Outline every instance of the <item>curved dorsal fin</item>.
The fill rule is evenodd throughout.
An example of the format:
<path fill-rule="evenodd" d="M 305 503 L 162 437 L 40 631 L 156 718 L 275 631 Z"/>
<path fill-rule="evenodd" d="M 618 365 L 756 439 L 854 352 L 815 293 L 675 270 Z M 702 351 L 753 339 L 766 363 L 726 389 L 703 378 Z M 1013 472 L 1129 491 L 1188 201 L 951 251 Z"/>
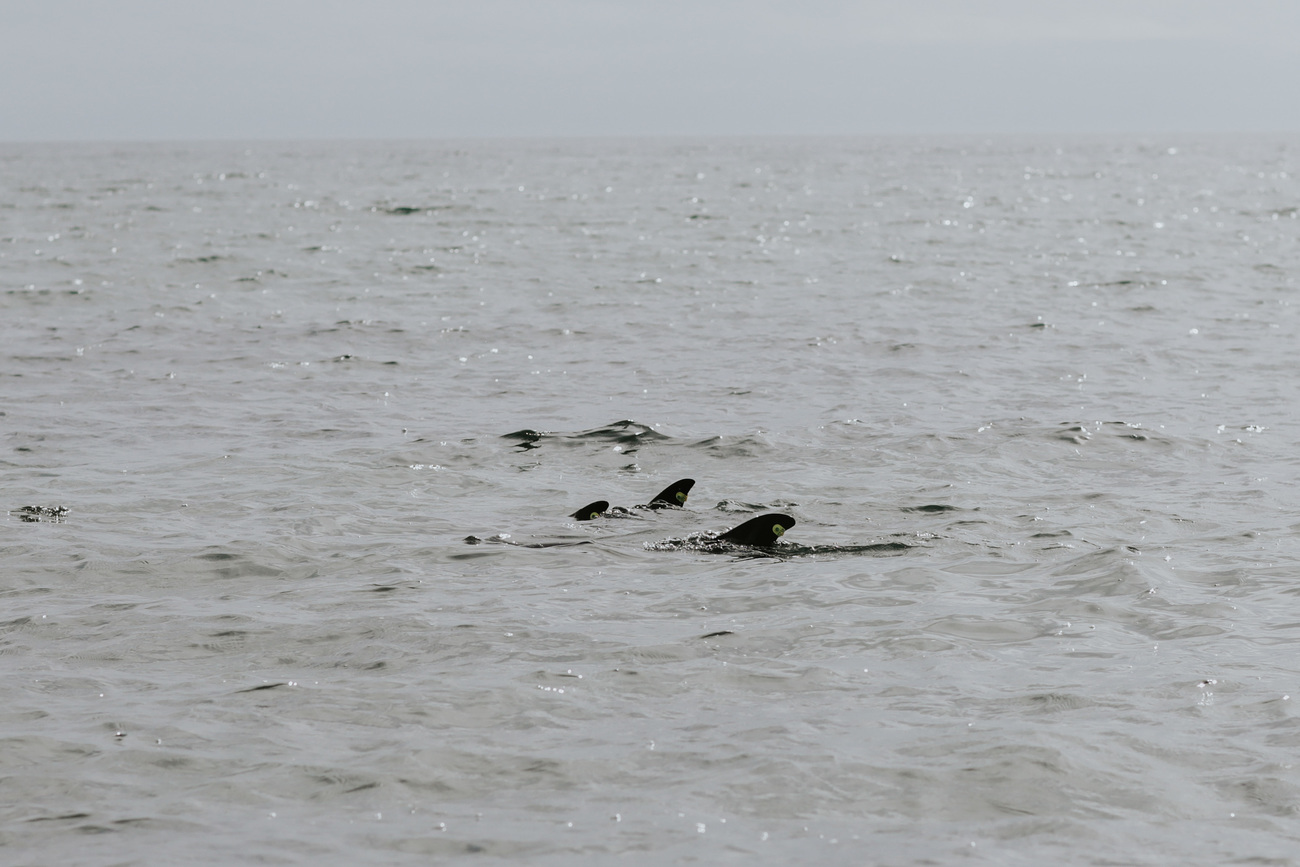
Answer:
<path fill-rule="evenodd" d="M 774 514 L 766 514 L 751 519 L 736 527 L 718 536 L 718 540 L 746 546 L 762 547 L 774 544 L 780 536 L 796 524 L 795 519 L 788 515 Z"/>
<path fill-rule="evenodd" d="M 685 504 L 690 490 L 695 483 L 694 479 L 687 478 L 676 481 L 658 494 L 646 505 L 650 508 L 655 509 L 667 507 L 678 507 Z"/>
<path fill-rule="evenodd" d="M 570 516 L 579 521 L 592 520 L 599 517 L 609 509 L 609 505 L 608 501 L 600 500 L 587 505 L 578 510 Z"/>

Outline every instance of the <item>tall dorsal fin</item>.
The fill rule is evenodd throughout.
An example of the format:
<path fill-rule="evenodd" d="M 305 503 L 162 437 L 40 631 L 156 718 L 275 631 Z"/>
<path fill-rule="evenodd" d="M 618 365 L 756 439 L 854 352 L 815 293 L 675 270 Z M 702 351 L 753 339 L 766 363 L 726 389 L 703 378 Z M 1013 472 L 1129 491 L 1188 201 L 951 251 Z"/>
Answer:
<path fill-rule="evenodd" d="M 766 514 L 751 519 L 732 529 L 718 536 L 718 540 L 746 546 L 763 547 L 773 545 L 780 536 L 796 524 L 795 519 L 788 515 L 774 514 Z"/>
<path fill-rule="evenodd" d="M 587 505 L 578 510 L 570 516 L 580 521 L 592 520 L 599 517 L 609 509 L 609 505 L 608 501 L 600 500 Z"/>
<path fill-rule="evenodd" d="M 679 480 L 670 485 L 654 497 L 647 505 L 650 509 L 655 509 L 667 507 L 679 507 L 686 503 L 690 489 L 695 485 L 695 480 L 687 478 Z"/>

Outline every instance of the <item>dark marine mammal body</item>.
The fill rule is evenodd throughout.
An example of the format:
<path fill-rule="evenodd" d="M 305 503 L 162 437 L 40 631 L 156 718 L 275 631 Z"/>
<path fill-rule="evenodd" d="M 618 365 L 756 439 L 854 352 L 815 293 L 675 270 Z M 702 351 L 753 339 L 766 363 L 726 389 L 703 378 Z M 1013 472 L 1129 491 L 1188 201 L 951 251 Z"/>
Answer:
<path fill-rule="evenodd" d="M 646 504 L 637 508 L 656 510 L 667 508 L 678 508 L 686 503 L 690 491 L 696 481 L 690 478 L 677 480 L 660 492 Z M 609 501 L 599 500 L 581 508 L 569 516 L 579 521 L 593 520 L 610 511 Z M 629 510 L 618 507 L 615 511 L 627 512 Z"/>
<path fill-rule="evenodd" d="M 685 548 L 706 551 L 720 551 L 738 547 L 771 548 L 783 534 L 797 523 L 793 517 L 780 514 L 765 514 L 751 519 L 727 531 L 718 534 L 706 533 L 697 534 L 684 541 L 678 540 L 646 545 L 654 549 Z M 592 540 L 587 539 L 526 543 L 512 541 L 508 535 L 498 535 L 486 539 L 470 536 L 464 540 L 470 544 L 480 544 L 484 542 L 502 543 L 524 548 L 552 548 L 592 544 Z M 580 516 L 588 509 L 595 510 L 603 501 L 598 501 L 571 516 L 581 520 L 591 520 Z M 594 518 L 600 516 L 598 511 L 587 512 Z"/>
<path fill-rule="evenodd" d="M 580 508 L 569 516 L 579 521 L 594 520 L 609 510 L 609 501 L 599 500 Z"/>
<path fill-rule="evenodd" d="M 773 545 L 785 532 L 795 525 L 796 521 L 792 516 L 778 514 L 766 514 L 751 519 L 736 527 L 717 536 L 716 541 L 751 547 L 765 547 Z"/>
<path fill-rule="evenodd" d="M 679 480 L 670 485 L 654 497 L 645 507 L 652 509 L 659 509 L 669 507 L 680 507 L 686 503 L 690 491 L 696 480 L 687 478 Z"/>

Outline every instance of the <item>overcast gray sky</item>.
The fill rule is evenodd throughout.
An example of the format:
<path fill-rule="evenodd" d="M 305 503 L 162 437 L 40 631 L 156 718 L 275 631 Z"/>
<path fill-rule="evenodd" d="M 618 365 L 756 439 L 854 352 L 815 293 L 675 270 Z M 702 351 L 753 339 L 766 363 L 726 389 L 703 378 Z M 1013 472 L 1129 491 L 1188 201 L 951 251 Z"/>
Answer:
<path fill-rule="evenodd" d="M 495 136 L 1093 132 L 1300 131 L 1300 0 L 683 0 L 192 0 L 0 0 L 0 141 L 490 137 Z"/>

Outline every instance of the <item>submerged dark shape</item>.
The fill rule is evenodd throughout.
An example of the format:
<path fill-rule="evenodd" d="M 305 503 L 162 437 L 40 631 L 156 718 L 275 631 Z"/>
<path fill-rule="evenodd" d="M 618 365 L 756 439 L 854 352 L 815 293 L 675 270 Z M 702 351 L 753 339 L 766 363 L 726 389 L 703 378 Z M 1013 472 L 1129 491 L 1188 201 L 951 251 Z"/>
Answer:
<path fill-rule="evenodd" d="M 65 506 L 24 506 L 14 510 L 22 522 L 35 522 L 46 521 L 54 523 L 61 523 L 70 510 Z"/>
<path fill-rule="evenodd" d="M 752 547 L 765 547 L 773 545 L 787 530 L 795 525 L 796 521 L 792 516 L 777 514 L 766 514 L 754 518 L 718 536 L 717 541 Z"/>
<path fill-rule="evenodd" d="M 599 500 L 582 507 L 569 516 L 579 521 L 583 521 L 596 519 L 609 510 L 609 502 L 604 500 Z"/>
<path fill-rule="evenodd" d="M 689 492 L 695 483 L 694 479 L 687 478 L 676 481 L 655 496 L 646 506 L 651 509 L 658 509 L 668 507 L 679 507 L 685 504 L 688 498 Z"/>

